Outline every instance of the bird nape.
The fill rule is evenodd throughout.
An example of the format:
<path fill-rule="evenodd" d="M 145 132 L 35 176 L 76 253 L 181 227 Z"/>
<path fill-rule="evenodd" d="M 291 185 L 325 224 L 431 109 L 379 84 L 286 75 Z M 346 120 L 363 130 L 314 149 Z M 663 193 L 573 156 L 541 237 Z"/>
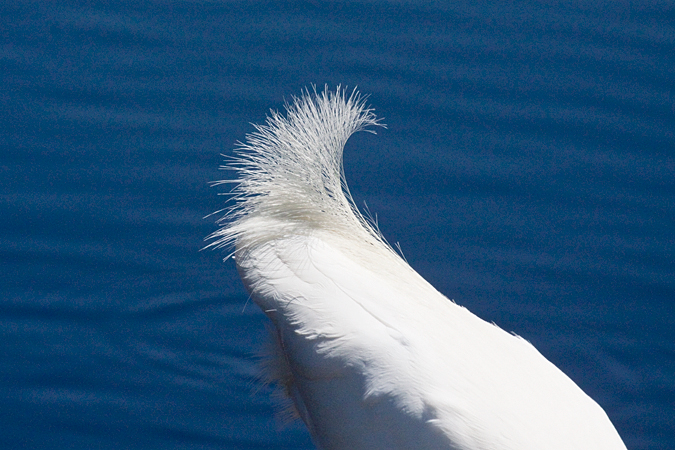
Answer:
<path fill-rule="evenodd" d="M 273 323 L 276 337 L 273 373 L 294 404 L 319 449 L 582 450 L 618 450 L 626 447 L 602 408 L 528 342 L 485 321 L 446 298 L 415 272 L 388 244 L 376 228 L 356 208 L 345 182 L 342 161 L 344 144 L 353 133 L 381 125 L 355 89 L 348 95 L 339 86 L 336 91 L 306 91 L 286 106 L 286 115 L 274 111 L 239 147 L 227 166 L 237 174 L 231 202 L 209 247 L 228 247 L 234 256 L 241 277 L 252 298 Z"/>

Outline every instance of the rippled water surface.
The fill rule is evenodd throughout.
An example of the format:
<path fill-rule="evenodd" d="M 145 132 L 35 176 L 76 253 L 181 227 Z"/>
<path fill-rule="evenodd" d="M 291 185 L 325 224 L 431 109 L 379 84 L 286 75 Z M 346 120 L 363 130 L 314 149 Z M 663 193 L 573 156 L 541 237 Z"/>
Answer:
<path fill-rule="evenodd" d="M 210 188 L 208 182 L 228 176 L 216 169 L 226 154 L 268 114 L 307 86 L 357 86 L 389 128 L 353 136 L 345 151 L 346 174 L 360 207 L 366 202 L 389 242 L 399 242 L 409 263 L 446 295 L 486 319 L 527 338 L 604 407 L 630 449 L 675 449 L 675 7 L 672 2 L 536 1 L 498 2 L 323 2 L 181 1 L 66 2 L 3 2 L 0 6 L 0 333 L 0 447 L 31 449 L 255 449 L 312 449 L 312 444 L 301 423 L 283 424 L 276 416 L 271 388 L 258 381 L 255 357 L 265 336 L 265 317 L 249 302 L 231 261 L 222 263 L 223 252 L 201 251 L 204 237 L 216 229 L 211 212 L 224 208 L 224 187 Z"/>

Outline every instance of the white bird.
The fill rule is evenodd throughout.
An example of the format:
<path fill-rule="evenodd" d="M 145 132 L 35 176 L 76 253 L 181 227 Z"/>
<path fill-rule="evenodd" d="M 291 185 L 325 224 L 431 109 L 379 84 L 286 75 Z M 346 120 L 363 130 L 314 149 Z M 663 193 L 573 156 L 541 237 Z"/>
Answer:
<path fill-rule="evenodd" d="M 441 294 L 419 275 L 389 246 L 380 233 L 355 207 L 345 181 L 342 162 L 344 144 L 354 132 L 381 124 L 356 91 L 348 96 L 338 87 L 337 91 L 305 92 L 286 106 L 286 116 L 274 111 L 239 147 L 231 167 L 237 172 L 234 202 L 212 237 L 211 247 L 231 246 L 240 275 L 252 298 L 273 322 L 276 333 L 274 374 L 290 396 L 318 448 L 326 450 L 431 449 L 476 450 L 613 450 L 627 449 L 603 409 L 527 341 L 481 319 Z"/>

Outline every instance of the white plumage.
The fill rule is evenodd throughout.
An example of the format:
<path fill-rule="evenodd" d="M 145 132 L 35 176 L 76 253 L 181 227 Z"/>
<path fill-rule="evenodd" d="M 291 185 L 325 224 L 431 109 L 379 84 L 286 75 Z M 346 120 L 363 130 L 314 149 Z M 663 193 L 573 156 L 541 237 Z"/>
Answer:
<path fill-rule="evenodd" d="M 602 408 L 526 341 L 488 323 L 444 297 L 400 258 L 355 207 L 345 183 L 342 162 L 343 147 L 351 134 L 379 123 L 355 91 L 348 97 L 339 87 L 336 92 L 305 93 L 286 106 L 286 117 L 276 112 L 241 145 L 230 167 L 237 171 L 234 203 L 220 223 L 222 227 L 212 235 L 214 247 L 234 246 L 237 266 L 242 279 L 251 296 L 273 322 L 276 330 L 276 373 L 310 431 L 316 445 L 322 449 L 584 450 L 617 450 L 626 448 Z"/>

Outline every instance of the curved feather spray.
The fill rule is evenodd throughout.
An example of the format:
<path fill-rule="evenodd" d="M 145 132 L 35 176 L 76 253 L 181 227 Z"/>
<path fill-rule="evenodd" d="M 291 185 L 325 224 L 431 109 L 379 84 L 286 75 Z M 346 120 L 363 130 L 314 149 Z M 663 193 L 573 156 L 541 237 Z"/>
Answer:
<path fill-rule="evenodd" d="M 274 112 L 239 148 L 229 167 L 238 172 L 233 195 L 234 204 L 220 222 L 221 228 L 212 235 L 211 247 L 234 246 L 238 270 L 253 299 L 273 322 L 276 332 L 277 375 L 320 449 L 580 450 L 625 450 L 625 446 L 603 410 L 575 384 L 526 341 L 484 321 L 440 294 L 395 253 L 378 231 L 357 211 L 345 182 L 342 161 L 343 147 L 351 134 L 380 124 L 355 90 L 348 97 L 339 87 L 336 92 L 307 92 L 286 106 L 287 116 Z"/>
<path fill-rule="evenodd" d="M 218 222 L 222 227 L 207 239 L 216 239 L 208 247 L 230 247 L 240 236 L 246 236 L 246 245 L 237 242 L 237 250 L 241 251 L 257 242 L 257 238 L 268 241 L 271 233 L 301 233 L 305 230 L 322 228 L 331 229 L 336 233 L 357 234 L 374 245 L 393 251 L 379 232 L 359 211 L 354 204 L 345 179 L 342 160 L 344 146 L 351 135 L 359 131 L 375 132 L 367 128 L 382 125 L 355 89 L 348 98 L 339 86 L 334 94 L 326 89 L 319 95 L 315 90 L 313 96 L 307 91 L 300 97 L 293 97 L 292 103 L 286 105 L 286 118 L 273 109 L 265 125 L 254 125 L 257 131 L 246 136 L 246 143 L 239 143 L 234 156 L 224 168 L 235 170 L 237 174 L 231 200 L 236 202 Z M 248 219 L 263 216 L 277 219 L 285 225 L 280 229 L 252 230 L 244 224 Z"/>

